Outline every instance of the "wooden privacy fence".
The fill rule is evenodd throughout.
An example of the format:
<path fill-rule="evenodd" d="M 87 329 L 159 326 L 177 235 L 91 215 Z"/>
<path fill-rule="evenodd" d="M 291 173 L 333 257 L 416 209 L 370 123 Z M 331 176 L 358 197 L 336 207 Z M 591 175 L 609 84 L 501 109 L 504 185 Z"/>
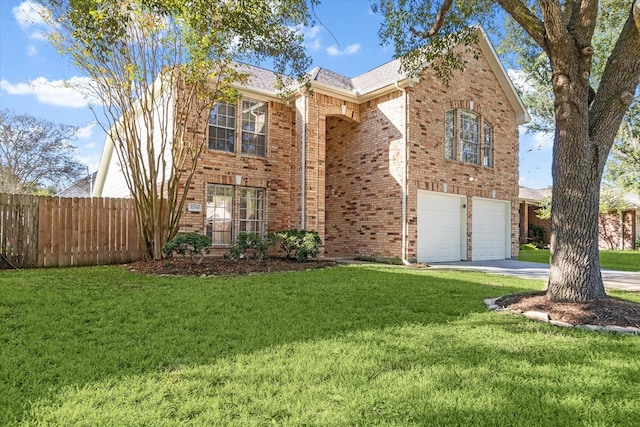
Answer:
<path fill-rule="evenodd" d="M 145 253 L 138 241 L 133 199 L 92 198 L 67 198 L 6 194 L 0 194 L 0 254 L 15 267 L 54 267 L 124 263 L 142 259 Z M 0 267 L 4 263 L 0 259 Z"/>

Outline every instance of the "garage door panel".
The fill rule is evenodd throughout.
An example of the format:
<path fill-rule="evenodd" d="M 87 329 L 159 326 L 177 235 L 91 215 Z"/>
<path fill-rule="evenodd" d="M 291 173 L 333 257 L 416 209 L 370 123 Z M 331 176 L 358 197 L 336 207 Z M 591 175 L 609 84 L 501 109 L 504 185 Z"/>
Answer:
<path fill-rule="evenodd" d="M 459 261 L 461 257 L 462 223 L 461 217 L 464 197 L 424 191 L 419 191 L 417 203 L 418 232 L 417 255 L 418 262 L 430 262 Z"/>
<path fill-rule="evenodd" d="M 492 260 L 510 258 L 508 224 L 510 224 L 510 219 L 508 215 L 509 209 L 509 202 L 500 200 L 490 200 L 473 198 L 472 226 L 472 259 L 476 261 L 479 260 Z"/>

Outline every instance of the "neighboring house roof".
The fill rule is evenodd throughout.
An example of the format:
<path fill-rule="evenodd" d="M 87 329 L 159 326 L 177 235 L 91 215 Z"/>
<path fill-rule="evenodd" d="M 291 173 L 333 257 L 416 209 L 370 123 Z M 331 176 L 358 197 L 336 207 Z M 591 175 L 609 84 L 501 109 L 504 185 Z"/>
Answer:
<path fill-rule="evenodd" d="M 539 189 L 535 189 L 527 187 L 521 186 L 519 188 L 519 193 L 518 197 L 520 201 L 523 201 L 531 203 L 536 203 L 541 200 L 550 195 L 551 188 Z M 640 209 L 640 196 L 631 193 L 627 193 L 622 196 L 624 201 L 628 204 L 629 209 L 634 210 Z"/>
<path fill-rule="evenodd" d="M 91 197 L 93 188 L 94 188 L 97 172 L 95 172 L 90 175 L 82 178 L 78 180 L 70 186 L 56 194 L 55 196 L 60 197 Z"/>
<path fill-rule="evenodd" d="M 540 189 L 535 189 L 527 187 L 521 186 L 519 188 L 519 193 L 518 197 L 520 201 L 524 201 L 534 203 L 536 203 L 546 197 L 550 194 L 550 188 Z"/>
<path fill-rule="evenodd" d="M 640 209 L 640 196 L 634 194 L 628 193 L 623 196 L 624 201 L 628 203 L 630 208 L 635 209 Z"/>

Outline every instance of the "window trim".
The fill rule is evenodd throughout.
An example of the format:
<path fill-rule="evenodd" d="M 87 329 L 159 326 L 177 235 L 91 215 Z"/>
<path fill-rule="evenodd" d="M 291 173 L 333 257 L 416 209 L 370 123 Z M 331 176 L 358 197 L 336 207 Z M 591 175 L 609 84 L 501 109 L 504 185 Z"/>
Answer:
<path fill-rule="evenodd" d="M 238 188 L 239 193 L 238 224 L 238 234 L 243 233 L 252 233 L 257 234 L 262 237 L 266 236 L 266 189 L 259 187 L 251 187 L 243 186 Z M 249 219 L 247 216 L 250 210 L 260 217 L 256 219 Z M 249 200 L 254 201 L 256 206 L 252 208 L 249 207 Z M 248 197 L 248 192 L 254 192 L 255 194 L 250 200 Z M 243 208 L 243 202 L 247 202 L 246 203 Z M 247 226 L 252 223 L 251 227 Z M 257 228 L 260 232 L 256 232 Z"/>
<path fill-rule="evenodd" d="M 241 112 L 241 134 L 240 132 L 241 144 L 240 151 L 242 155 L 247 156 L 260 157 L 264 158 L 267 157 L 267 141 L 269 108 L 268 101 L 249 98 L 243 98 L 240 100 Z M 254 120 L 245 120 L 245 108 L 250 115 L 256 116 L 252 111 L 264 109 L 264 122 L 262 126 L 263 132 L 259 131 L 258 127 L 259 121 L 257 118 Z M 245 144 L 250 145 L 249 142 L 245 142 L 245 134 L 248 139 L 254 138 L 258 140 L 258 143 L 253 144 L 256 148 L 254 154 L 245 150 Z M 253 127 L 253 130 L 245 128 L 247 127 Z M 245 107 L 245 103 L 252 104 Z"/>
<path fill-rule="evenodd" d="M 494 137 L 493 126 L 487 121 L 483 121 L 483 143 L 482 150 L 483 156 L 482 166 L 486 168 L 494 168 Z M 489 144 L 487 144 L 487 135 L 489 139 Z M 487 147 L 489 148 L 487 151 Z"/>
<path fill-rule="evenodd" d="M 212 238 L 212 247 L 222 248 L 229 247 L 235 243 L 240 233 L 255 233 L 264 238 L 268 232 L 267 199 L 267 189 L 263 187 L 255 187 L 207 182 L 205 189 L 206 204 L 205 215 L 204 234 Z M 216 214 L 209 209 L 227 208 L 227 206 L 220 206 L 216 207 L 210 199 L 215 196 L 226 197 L 232 197 L 229 203 L 230 209 L 230 217 L 225 216 L 216 220 L 208 220 Z M 216 232 L 221 233 L 229 233 L 228 242 L 220 241 L 214 241 L 214 236 Z M 229 231 L 223 229 L 219 230 L 214 229 L 214 225 L 217 221 L 221 224 L 229 223 Z M 258 201 L 250 207 L 245 201 L 248 193 L 254 193 L 250 200 Z M 213 194 L 211 190 L 217 188 L 223 189 L 225 194 Z M 254 216 L 259 217 L 255 219 L 246 218 L 249 211 L 254 212 Z"/>
<path fill-rule="evenodd" d="M 461 108 L 456 108 L 445 111 L 444 126 L 444 155 L 446 160 L 451 160 L 466 164 L 490 169 L 494 168 L 495 160 L 495 136 L 494 129 L 490 122 L 482 115 L 472 110 Z M 465 128 L 465 119 L 468 123 L 470 117 L 474 117 L 476 121 L 475 125 Z M 464 151 L 469 146 L 471 150 Z M 487 134 L 490 139 L 487 141 Z"/>
<path fill-rule="evenodd" d="M 235 192 L 234 186 L 214 183 L 207 183 L 206 192 L 205 230 L 205 234 L 212 238 L 212 246 L 223 247 L 233 245 L 234 230 Z M 214 219 L 215 211 L 209 216 L 209 209 L 215 210 L 222 209 L 228 210 L 227 205 L 217 206 L 215 205 L 213 200 L 209 203 L 209 197 L 230 197 L 230 217 L 224 216 L 218 220 Z M 214 239 L 215 233 L 222 233 L 226 234 L 227 230 L 217 230 L 213 225 L 217 223 L 225 223 L 229 221 L 229 237 L 228 242 L 221 241 L 217 243 Z M 224 194 L 211 194 L 210 190 L 214 188 L 219 188 L 224 190 Z M 211 217 L 211 221 L 208 219 Z"/>
<path fill-rule="evenodd" d="M 208 149 L 214 151 L 233 154 L 236 152 L 237 126 L 237 104 L 231 104 L 223 102 L 216 102 L 210 112 L 208 123 Z M 232 141 L 230 150 L 215 147 L 211 147 L 212 129 L 219 129 L 227 132 L 231 132 Z M 223 117 L 227 122 L 231 117 L 233 120 L 233 127 L 224 126 L 220 123 L 212 123 L 211 118 L 214 111 L 219 106 L 224 106 L 228 108 L 233 108 L 233 116 L 226 114 L 221 116 L 219 115 L 216 117 Z M 228 141 L 228 136 L 223 139 L 217 138 L 217 134 L 214 140 L 217 141 Z"/>

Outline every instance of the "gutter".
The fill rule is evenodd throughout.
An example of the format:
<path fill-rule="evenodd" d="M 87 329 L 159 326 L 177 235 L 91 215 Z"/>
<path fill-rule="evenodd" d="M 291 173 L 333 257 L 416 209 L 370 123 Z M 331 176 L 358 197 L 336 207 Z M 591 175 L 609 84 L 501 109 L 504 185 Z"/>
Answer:
<path fill-rule="evenodd" d="M 402 95 L 403 120 L 402 143 L 402 159 L 403 167 L 401 187 L 402 189 L 402 198 L 401 219 L 402 223 L 401 258 L 403 264 L 408 265 L 411 263 L 406 258 L 407 250 L 407 175 L 408 169 L 407 165 L 408 161 L 407 148 L 408 150 L 407 137 L 408 128 L 407 127 L 408 120 L 407 103 L 407 93 L 406 88 L 400 87 L 397 80 L 394 83 L 396 88 L 401 91 Z"/>

